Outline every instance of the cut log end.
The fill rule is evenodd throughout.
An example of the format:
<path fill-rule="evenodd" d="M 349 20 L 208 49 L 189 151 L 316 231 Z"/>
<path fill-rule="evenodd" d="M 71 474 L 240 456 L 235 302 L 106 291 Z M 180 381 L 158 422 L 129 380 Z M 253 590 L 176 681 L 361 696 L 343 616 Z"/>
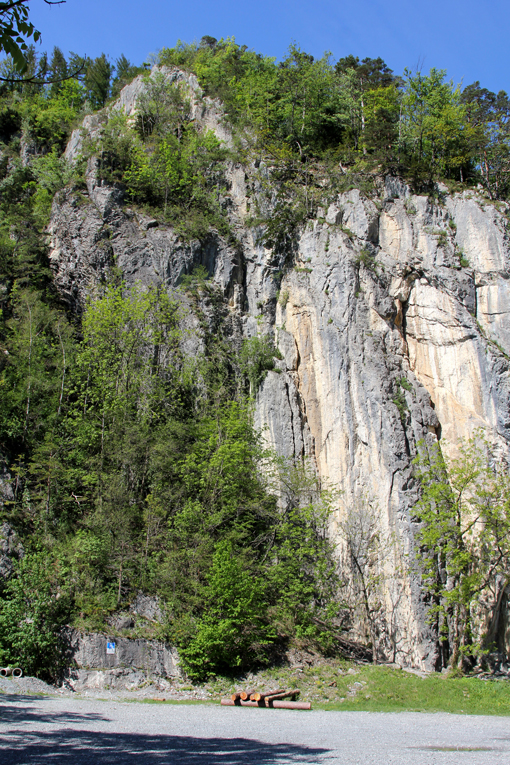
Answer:
<path fill-rule="evenodd" d="M 279 695 L 277 694 L 285 693 L 285 689 L 277 689 L 277 690 L 265 692 L 258 692 L 250 694 L 250 700 L 255 701 L 261 701 L 269 697 Z"/>

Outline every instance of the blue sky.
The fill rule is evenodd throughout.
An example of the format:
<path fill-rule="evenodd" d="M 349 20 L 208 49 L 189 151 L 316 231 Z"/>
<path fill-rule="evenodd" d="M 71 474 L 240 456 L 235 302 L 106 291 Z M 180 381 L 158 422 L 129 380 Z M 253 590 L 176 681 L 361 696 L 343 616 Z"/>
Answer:
<path fill-rule="evenodd" d="M 258 52 L 281 59 L 291 41 L 318 58 L 327 50 L 336 58 L 353 53 L 361 58 L 381 56 L 396 73 L 418 66 L 427 71 L 432 67 L 447 69 L 449 78 L 467 85 L 477 79 L 491 90 L 510 90 L 510 74 L 508 70 L 508 42 L 510 23 L 510 3 L 506 0 L 493 0 L 485 6 L 478 0 L 430 0 L 426 3 L 415 3 L 410 0 L 358 0 L 354 2 L 318 0 L 314 3 L 303 0 L 260 0 L 248 3 L 237 0 L 68 0 L 66 4 L 50 7 L 41 0 L 30 0 L 30 18 L 42 34 L 42 50 L 51 50 L 56 44 L 66 53 L 72 51 L 94 57 L 104 51 L 113 62 L 122 52 L 134 63 L 140 64 L 152 53 L 164 47 L 172 47 L 178 39 L 190 42 L 208 34 L 217 38 L 230 36 Z"/>

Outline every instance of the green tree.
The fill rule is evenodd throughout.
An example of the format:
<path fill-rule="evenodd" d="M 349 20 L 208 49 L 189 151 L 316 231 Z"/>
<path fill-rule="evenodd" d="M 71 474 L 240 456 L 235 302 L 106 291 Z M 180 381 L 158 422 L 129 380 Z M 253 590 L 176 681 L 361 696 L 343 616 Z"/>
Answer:
<path fill-rule="evenodd" d="M 128 60 L 124 54 L 121 54 L 121 56 L 115 60 L 115 77 L 112 83 L 112 96 L 117 97 L 124 86 L 128 84 L 134 77 L 142 71 L 142 69 L 134 65 Z"/>
<path fill-rule="evenodd" d="M 137 129 L 144 140 L 153 135 L 161 137 L 171 134 L 181 139 L 183 130 L 191 118 L 190 102 L 184 96 L 180 87 L 168 83 L 167 77 L 159 71 L 145 78 L 145 87 L 137 102 Z"/>
<path fill-rule="evenodd" d="M 85 79 L 85 88 L 87 89 L 88 97 L 94 109 L 98 109 L 104 107 L 110 95 L 111 80 L 114 68 L 103 52 L 101 55 L 89 63 L 86 70 Z"/>
<path fill-rule="evenodd" d="M 338 568 L 333 544 L 329 537 L 328 528 L 336 497 L 335 491 L 324 487 L 311 464 L 306 462 L 272 457 L 266 465 L 269 491 L 277 498 L 278 511 L 275 517 L 272 535 L 267 555 L 272 557 L 271 565 L 266 572 L 273 591 L 274 617 L 283 633 L 318 642 L 324 649 L 329 647 L 330 636 L 325 625 L 331 625 L 332 620 L 337 616 L 339 604 L 337 599 L 339 586 Z"/>
<path fill-rule="evenodd" d="M 62 381 L 65 376 L 65 352 L 70 340 L 66 322 L 53 310 L 45 304 L 35 290 L 16 289 L 12 297 L 13 317 L 9 322 L 10 331 L 9 344 L 9 359 L 4 371 L 2 405 L 4 415 L 2 419 L 3 437 L 9 442 L 17 441 L 27 447 L 43 436 L 50 420 L 56 416 L 61 405 Z M 62 343 L 58 340 L 59 332 Z"/>
<path fill-rule="evenodd" d="M 414 464 L 424 493 L 417 507 L 419 553 L 423 574 L 423 585 L 431 597 L 430 617 L 438 633 L 441 665 L 465 666 L 468 657 L 478 655 L 495 641 L 501 606 L 501 593 L 508 584 L 510 567 L 510 481 L 506 465 L 497 460 L 488 441 L 480 434 L 462 444 L 457 458 L 446 461 L 439 447 L 427 448 L 422 444 L 422 452 Z"/>
<path fill-rule="evenodd" d="M 165 429 L 166 441 L 161 441 L 155 455 L 158 461 L 160 479 L 153 489 L 153 499 L 166 509 L 168 521 L 167 553 L 162 550 L 157 556 L 157 574 L 172 612 L 177 620 L 189 611 L 199 615 L 202 610 L 202 588 L 207 580 L 215 545 L 220 541 L 230 541 L 239 551 L 243 550 L 247 562 L 263 550 L 274 511 L 274 501 L 265 491 L 258 474 L 257 465 L 260 458 L 260 448 L 252 427 L 249 410 L 245 405 L 228 401 L 214 409 L 208 404 L 202 414 L 176 428 L 172 423 Z M 169 465 L 168 454 L 174 455 Z"/>
<path fill-rule="evenodd" d="M 443 70 L 432 69 L 427 77 L 419 72 L 413 75 L 406 69 L 404 73 L 404 90 L 399 128 L 400 144 L 402 150 L 407 153 L 409 163 L 417 175 L 430 178 L 455 175 L 466 160 L 466 146 L 465 142 L 466 124 L 466 110 L 461 98 L 460 87 L 444 81 L 447 73 Z"/>
<path fill-rule="evenodd" d="M 66 160 L 65 156 L 60 156 L 55 146 L 50 153 L 36 158 L 32 162 L 31 167 L 37 182 L 37 189 L 34 195 L 33 203 L 34 207 L 34 214 L 41 219 L 44 226 L 49 219 L 53 200 L 56 193 L 64 188 L 72 181 L 76 179 L 76 169 Z"/>
<path fill-rule="evenodd" d="M 97 178 L 110 183 L 122 181 L 126 172 L 131 168 L 134 153 L 139 147 L 136 135 L 129 128 L 128 121 L 126 115 L 120 112 L 114 112 L 101 130 L 99 138 L 92 141 L 84 140 L 84 157 L 89 158 L 93 157 L 97 159 Z"/>
<path fill-rule="evenodd" d="M 267 648 L 274 640 L 276 635 L 273 629 L 267 622 L 268 611 L 267 586 L 260 574 L 247 568 L 243 555 L 236 550 L 228 540 L 216 544 L 207 584 L 204 589 L 204 613 L 192 630 L 192 634 L 181 637 L 179 648 L 182 667 L 192 680 L 202 680 L 219 672 L 228 673 L 235 669 L 245 669 L 267 661 Z"/>
<path fill-rule="evenodd" d="M 215 224 L 225 233 L 227 225 L 220 206 L 219 199 L 224 187 L 223 165 L 227 152 L 212 132 L 200 133 L 192 126 L 180 135 L 168 134 L 156 143 L 150 152 L 142 145 L 137 145 L 133 153 L 133 163 L 124 175 L 128 191 L 134 199 L 163 209 L 163 213 L 185 230 L 186 214 L 190 215 L 192 211 L 201 216 L 208 222 L 200 233 L 203 237 L 210 226 Z"/>
<path fill-rule="evenodd" d="M 240 369 L 247 376 L 249 383 L 249 392 L 251 397 L 255 397 L 261 383 L 269 370 L 274 369 L 275 365 L 274 359 L 282 356 L 268 337 L 265 336 L 261 338 L 257 337 L 249 338 L 243 341 L 240 357 Z"/>
<path fill-rule="evenodd" d="M 60 673 L 67 665 L 68 661 L 65 637 L 63 629 L 70 616 L 70 601 L 65 579 L 65 573 L 57 559 L 52 559 L 46 551 L 27 556 L 17 564 L 14 575 L 6 584 L 0 600 L 0 661 L 2 665 L 20 666 L 26 675 L 34 675 L 53 682 L 57 680 Z"/>
<path fill-rule="evenodd" d="M 62 82 L 68 76 L 68 65 L 65 56 L 59 47 L 55 46 L 53 50 L 49 65 L 48 73 L 51 80 L 56 80 L 56 82 L 52 82 L 50 89 L 50 94 L 55 97 L 59 92 Z"/>
<path fill-rule="evenodd" d="M 478 81 L 462 90 L 462 100 L 465 105 L 468 127 L 468 141 L 470 146 L 472 159 L 471 173 L 481 182 L 492 199 L 503 198 L 507 195 L 509 190 L 508 173 L 510 165 L 510 100 L 505 92 L 501 91 L 497 94 L 481 87 Z"/>
<path fill-rule="evenodd" d="M 364 155 L 368 147 L 373 148 L 375 132 L 387 132 L 394 122 L 394 101 L 397 91 L 396 87 L 397 81 L 392 71 L 381 58 L 374 59 L 366 58 L 360 62 L 358 57 L 350 55 L 336 62 L 335 69 L 339 91 L 339 102 L 341 106 L 341 121 L 348 129 L 356 151 L 361 148 Z M 393 140 L 394 128 L 384 137 Z M 374 99 L 374 91 L 379 91 L 379 97 Z M 380 147 L 380 141 L 385 139 L 381 137 L 378 142 Z M 385 122 L 383 131 L 381 122 Z"/>

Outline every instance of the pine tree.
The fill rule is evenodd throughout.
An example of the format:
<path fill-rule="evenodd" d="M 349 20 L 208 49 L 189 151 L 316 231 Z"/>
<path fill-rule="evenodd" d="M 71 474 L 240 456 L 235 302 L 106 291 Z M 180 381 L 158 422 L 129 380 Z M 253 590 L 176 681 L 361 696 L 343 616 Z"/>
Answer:
<path fill-rule="evenodd" d="M 62 80 L 68 76 L 68 66 L 65 57 L 60 48 L 55 45 L 51 58 L 48 72 L 50 79 L 57 80 L 57 82 L 53 82 L 50 89 L 51 96 L 56 96 L 59 92 L 62 84 Z"/>
<path fill-rule="evenodd" d="M 110 91 L 111 79 L 114 68 L 103 52 L 101 55 L 90 63 L 87 69 L 85 79 L 85 86 L 88 92 L 88 96 L 92 106 L 96 109 L 104 107 L 110 95 Z"/>

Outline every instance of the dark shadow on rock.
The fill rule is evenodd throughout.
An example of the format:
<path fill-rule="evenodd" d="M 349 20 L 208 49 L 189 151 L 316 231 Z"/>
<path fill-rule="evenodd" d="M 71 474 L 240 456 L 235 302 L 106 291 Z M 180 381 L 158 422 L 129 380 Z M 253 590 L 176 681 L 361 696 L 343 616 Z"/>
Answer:
<path fill-rule="evenodd" d="M 8 735 L 7 739 L 0 740 L 0 765 L 56 764 L 85 765 L 160 765 L 252 765 L 312 765 L 319 762 L 330 750 L 283 743 L 272 744 L 245 738 L 204 738 L 184 736 L 113 733 L 82 731 L 69 729 L 48 733 L 40 733 L 25 731 Z"/>

